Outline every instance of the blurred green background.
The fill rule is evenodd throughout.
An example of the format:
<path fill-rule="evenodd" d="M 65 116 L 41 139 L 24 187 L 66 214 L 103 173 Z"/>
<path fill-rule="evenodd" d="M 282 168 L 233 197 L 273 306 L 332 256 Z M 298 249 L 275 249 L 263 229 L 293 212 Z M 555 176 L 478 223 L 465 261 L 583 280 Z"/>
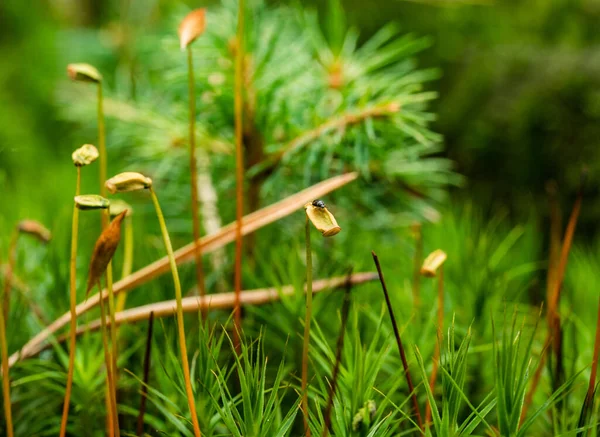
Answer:
<path fill-rule="evenodd" d="M 426 85 L 440 94 L 431 111 L 439 115 L 432 128 L 443 135 L 447 156 L 455 162 L 457 171 L 467 177 L 467 184 L 452 198 L 468 198 L 484 208 L 496 205 L 506 206 L 512 214 L 523 216 L 534 205 L 542 217 L 547 215 L 546 183 L 556 181 L 564 208 L 568 208 L 578 187 L 582 165 L 590 167 L 581 224 L 586 236 L 594 236 L 600 211 L 597 186 L 600 163 L 600 34 L 597 30 L 600 17 L 600 0 L 469 1 L 465 0 L 377 1 L 343 0 L 349 23 L 360 30 L 361 38 L 367 38 L 386 22 L 397 21 L 403 31 L 430 37 L 432 46 L 419 55 L 420 66 L 440 68 L 441 79 Z M 70 62 L 92 59 L 105 74 L 109 88 L 115 85 L 115 77 L 124 74 L 122 65 L 135 62 L 136 55 L 127 43 L 153 32 L 163 19 L 183 4 L 175 1 L 94 1 L 46 0 L 32 5 L 16 0 L 4 0 L 0 5 L 0 189 L 3 199 L 0 216 L 11 223 L 23 216 L 50 218 L 48 207 L 59 198 L 63 179 L 70 179 L 63 185 L 70 188 L 72 175 L 69 168 L 59 164 L 81 141 L 72 135 L 77 126 L 60 116 L 56 85 L 65 80 L 65 65 Z M 325 10 L 325 1 L 302 2 Z M 183 2 L 190 7 L 204 6 L 211 2 Z"/>
<path fill-rule="evenodd" d="M 362 43 L 392 20 L 402 31 L 426 38 L 430 47 L 413 55 L 421 69 L 438 69 L 439 79 L 423 82 L 426 91 L 437 92 L 438 98 L 425 104 L 436 117 L 430 128 L 443 136 L 443 149 L 432 158 L 447 157 L 455 163 L 454 170 L 465 177 L 465 184 L 449 185 L 450 196 L 440 206 L 441 195 L 432 202 L 443 214 L 440 223 L 423 225 L 425 254 L 440 247 L 448 252 L 448 305 L 463 324 L 474 322 L 477 343 L 490 336 L 489 309 L 498 310 L 506 302 L 526 300 L 537 305 L 544 291 L 550 209 L 547 186 L 557 187 L 564 225 L 579 186 L 583 166 L 589 169 L 582 211 L 566 282 L 569 311 L 583 320 L 582 327 L 594 328 L 598 244 L 600 145 L 600 0 L 421 0 L 342 0 L 349 25 L 358 28 Z M 176 23 L 192 7 L 210 6 L 211 2 L 162 0 L 46 0 L 32 4 L 18 0 L 1 0 L 0 7 L 0 257 L 6 253 L 6 244 L 15 223 L 24 218 L 38 219 L 54 231 L 55 242 L 46 255 L 32 243 L 22 249 L 19 261 L 24 276 L 41 284 L 38 296 L 50 320 L 65 311 L 69 225 L 75 175 L 69 156 L 84 142 L 96 142 L 95 119 L 79 106 L 93 100 L 65 76 L 68 62 L 91 62 L 104 74 L 107 97 L 148 110 L 143 124 L 107 116 L 108 145 L 120 158 L 109 162 L 109 176 L 129 165 L 155 164 L 160 193 L 176 248 L 191 240 L 183 167 L 169 174 L 185 153 L 175 130 L 155 139 L 155 144 L 174 134 L 153 152 L 139 145 L 162 127 L 151 125 L 152 116 L 176 123 L 186 119 L 184 67 L 175 36 Z M 412 310 L 409 302 L 414 242 L 407 227 L 414 217 L 401 216 L 406 205 L 388 194 L 402 190 L 378 174 L 347 188 L 346 197 L 328 196 L 345 231 L 327 246 L 327 255 L 315 260 L 317 278 L 342 273 L 351 261 L 357 271 L 373 269 L 369 251 L 376 248 L 390 274 L 405 316 Z M 304 277 L 300 213 L 256 233 L 259 247 L 255 262 L 244 265 L 245 288 L 301 282 Z M 152 213 L 149 205 L 132 197 L 136 214 L 136 269 L 163 254 L 154 220 L 137 220 Z M 220 174 L 213 175 L 224 224 L 233 217 L 231 156 L 213 156 Z M 78 269 L 83 275 L 99 227 L 95 216 L 82 218 L 82 244 Z M 322 27 L 334 26 L 341 16 L 332 16 L 325 0 L 270 2 L 318 9 Z M 298 327 L 281 322 L 287 317 L 269 307 L 249 314 L 261 323 L 279 313 L 272 326 L 281 326 L 281 345 Z M 137 304 L 170 296 L 168 277 L 129 299 Z M 270 200 L 284 198 L 290 191 L 317 181 L 316 170 L 307 181 L 298 176 L 295 187 L 266 186 Z M 589 332 L 569 354 L 574 366 L 589 362 Z M 10 350 L 22 345 L 39 327 L 31 322 L 29 329 L 12 330 Z M 417 322 L 411 334 L 416 343 L 432 346 L 433 323 L 424 331 Z M 230 92 L 220 110 L 205 116 L 216 118 L 217 129 L 231 118 Z M 87 169 L 82 192 L 97 191 L 97 166 Z M 233 269 L 226 265 L 223 273 L 211 268 L 207 283 L 215 285 Z M 491 372 L 488 355 L 476 355 L 481 372 Z M 434 301 L 433 282 L 423 285 L 424 302 Z M 298 301 L 287 319 L 296 322 L 304 307 Z M 192 269 L 181 268 L 184 285 L 192 286 Z M 380 302 L 379 287 L 371 286 L 371 302 Z M 223 129 L 214 136 L 230 141 L 231 131 Z M 269 135 L 280 127 L 264 119 Z M 331 318 L 324 303 L 321 317 L 329 322 Z M 483 392 L 474 376 L 472 392 Z M 370 205 L 356 194 L 376 198 Z M 160 92 L 172 84 L 172 92 L 166 97 Z M 385 136 L 387 146 L 401 146 Z M 281 122 L 293 125 L 300 116 Z"/>

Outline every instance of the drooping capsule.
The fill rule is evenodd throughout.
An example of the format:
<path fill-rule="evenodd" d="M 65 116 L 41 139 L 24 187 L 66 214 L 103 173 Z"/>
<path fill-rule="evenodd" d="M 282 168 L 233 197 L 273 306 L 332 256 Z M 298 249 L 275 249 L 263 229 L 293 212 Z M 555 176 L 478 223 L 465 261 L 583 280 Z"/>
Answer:
<path fill-rule="evenodd" d="M 323 202 L 315 200 L 315 201 L 305 204 L 305 211 L 308 218 L 313 224 L 322 234 L 325 237 L 329 237 L 335 235 L 340 232 L 341 229 L 332 213 L 328 210 Z M 315 205 L 315 202 L 321 202 L 322 205 Z"/>

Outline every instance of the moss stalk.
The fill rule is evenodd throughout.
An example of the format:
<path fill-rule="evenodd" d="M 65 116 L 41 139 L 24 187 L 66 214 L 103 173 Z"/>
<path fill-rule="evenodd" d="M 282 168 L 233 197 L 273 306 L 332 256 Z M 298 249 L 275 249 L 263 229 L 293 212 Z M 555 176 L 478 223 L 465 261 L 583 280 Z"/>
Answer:
<path fill-rule="evenodd" d="M 162 234 L 164 244 L 166 248 L 173 279 L 176 296 L 177 319 L 180 349 L 185 386 L 195 437 L 201 437 L 200 429 L 197 416 L 194 396 L 191 381 L 187 352 L 185 332 L 183 314 L 181 286 L 176 263 L 169 235 L 161 208 L 157 197 L 153 189 L 150 188 L 151 197 L 155 208 Z"/>
<path fill-rule="evenodd" d="M 308 386 L 308 368 L 309 354 L 310 328 L 312 312 L 312 257 L 310 231 L 310 222 L 307 214 L 306 218 L 305 229 L 306 269 L 306 300 L 305 319 L 302 364 L 302 406 L 304 422 L 305 435 L 308 437 L 311 435 L 309 424 Z"/>
<path fill-rule="evenodd" d="M 190 151 L 189 155 L 190 159 L 189 165 L 190 169 L 191 191 L 191 202 L 195 256 L 197 286 L 201 297 L 206 294 L 204 279 L 204 274 L 202 260 L 202 251 L 199 239 L 200 237 L 200 225 L 197 180 L 197 171 L 195 131 L 195 124 L 196 112 L 193 61 L 193 56 L 190 44 L 187 48 L 188 72 L 189 115 L 189 145 Z"/>
<path fill-rule="evenodd" d="M 67 381 L 61 421 L 60 437 L 66 436 L 66 431 L 70 402 L 75 361 L 76 340 L 77 330 L 77 320 L 76 307 L 77 303 L 76 282 L 76 263 L 78 244 L 78 235 L 79 209 L 74 203 L 72 218 L 72 230 L 70 262 L 70 311 L 71 315 L 70 322 L 70 327 L 69 364 L 67 376 Z M 81 179 L 81 166 L 76 166 L 77 174 L 75 196 L 80 195 Z"/>

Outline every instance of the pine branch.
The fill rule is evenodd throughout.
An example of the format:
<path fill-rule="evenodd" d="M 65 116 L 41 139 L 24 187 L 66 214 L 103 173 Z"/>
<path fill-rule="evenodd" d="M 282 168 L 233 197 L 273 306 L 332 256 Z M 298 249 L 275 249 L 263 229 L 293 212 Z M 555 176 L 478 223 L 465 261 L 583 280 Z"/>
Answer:
<path fill-rule="evenodd" d="M 331 119 L 301 134 L 286 144 L 281 151 L 266 158 L 264 163 L 259 164 L 259 170 L 253 176 L 254 179 L 265 174 L 270 174 L 281 162 L 286 156 L 309 144 L 311 142 L 330 132 L 337 130 L 344 129 L 351 125 L 355 125 L 369 118 L 384 117 L 390 116 L 400 111 L 400 105 L 396 103 L 388 103 L 379 105 L 368 107 L 360 111 L 348 113 Z"/>

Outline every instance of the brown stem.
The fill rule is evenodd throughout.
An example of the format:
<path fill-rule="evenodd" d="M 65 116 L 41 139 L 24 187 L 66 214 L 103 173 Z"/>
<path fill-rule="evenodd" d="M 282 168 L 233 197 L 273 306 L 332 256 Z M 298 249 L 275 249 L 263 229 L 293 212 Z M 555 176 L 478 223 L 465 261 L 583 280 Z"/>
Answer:
<path fill-rule="evenodd" d="M 243 200 L 244 167 L 243 158 L 243 120 L 242 116 L 243 98 L 243 70 L 244 48 L 244 0 L 238 0 L 238 23 L 237 28 L 235 68 L 235 88 L 234 103 L 236 152 L 236 235 L 235 258 L 235 268 L 234 287 L 236 295 L 236 301 L 234 309 L 234 347 L 239 354 L 240 346 L 241 320 L 240 294 L 242 287 L 242 264 L 242 234 Z"/>
<path fill-rule="evenodd" d="M 550 330 L 554 330 L 555 319 L 558 317 L 557 310 L 569 254 L 578 219 L 580 212 L 583 195 L 583 188 L 580 189 L 573 207 L 565 233 L 561 250 L 559 262 L 556 274 L 553 291 L 548 304 L 548 321 Z"/>
<path fill-rule="evenodd" d="M 583 195 L 583 180 L 585 173 L 582 176 L 582 182 L 568 222 L 563 241 L 559 262 L 554 280 L 554 287 L 548 306 L 548 326 L 549 330 L 548 334 L 551 338 L 552 349 L 555 359 L 555 368 L 553 380 L 557 388 L 562 378 L 563 368 L 562 345 L 562 334 L 560 316 L 558 309 L 560 297 L 568 259 L 581 207 Z"/>
<path fill-rule="evenodd" d="M 146 347 L 145 351 L 143 369 L 143 382 L 142 386 L 139 413 L 137 421 L 137 435 L 142 437 L 144 425 L 144 418 L 146 407 L 147 394 L 148 388 L 151 353 L 154 312 L 150 312 L 148 327 Z"/>
<path fill-rule="evenodd" d="M 195 268 L 197 284 L 201 296 L 206 295 L 202 257 L 202 253 L 201 246 L 199 242 L 200 236 L 200 226 L 197 177 L 196 145 L 195 136 L 195 120 L 196 116 L 193 59 L 191 46 L 187 46 L 188 60 L 188 80 L 189 102 L 189 135 L 190 159 L 191 193 L 193 232 L 195 247 Z"/>
<path fill-rule="evenodd" d="M 357 173 L 347 173 L 324 181 L 251 214 L 244 217 L 242 231 L 245 235 L 287 216 L 301 208 L 308 202 L 320 197 L 356 179 Z M 129 291 L 165 273 L 170 271 L 169 258 L 163 257 L 128 276 L 114 284 L 114 293 L 116 294 Z M 19 360 L 31 356 L 31 352 L 39 349 L 46 339 L 70 322 L 71 317 L 69 311 L 53 322 L 30 340 L 18 351 L 9 357 L 9 365 L 11 366 Z M 224 226 L 219 232 L 201 238 L 203 253 L 210 253 L 235 240 L 236 222 Z M 77 316 L 81 315 L 98 305 L 100 298 L 106 299 L 108 295 L 106 290 L 89 297 L 86 301 L 77 306 Z M 193 242 L 176 251 L 174 254 L 177 264 L 181 264 L 193 260 L 195 247 Z"/>
<path fill-rule="evenodd" d="M 444 323 L 444 271 L 443 265 L 439 267 L 438 278 L 438 298 L 437 327 L 437 335 L 435 348 L 433 358 L 432 372 L 431 374 L 429 383 L 431 392 L 433 393 L 438 372 L 440 361 L 441 351 L 440 346 Z M 425 413 L 425 426 L 429 425 L 431 418 L 431 407 L 429 402 L 427 401 Z"/>
<path fill-rule="evenodd" d="M 558 263 L 555 273 L 552 275 L 553 285 L 553 289 L 549 296 L 547 317 L 548 321 L 548 331 L 540 357 L 540 360 L 530 387 L 528 392 L 525 398 L 521 415 L 521 424 L 525 420 L 527 412 L 531 404 L 540 381 L 546 358 L 545 354 L 550 347 L 558 354 L 560 347 L 560 323 L 557 309 L 567 264 L 569 254 L 581 207 L 583 195 L 583 180 L 582 185 L 579 191 L 571 213 L 565 233 Z"/>
<path fill-rule="evenodd" d="M 109 311 L 109 321 L 110 319 L 109 333 L 111 341 L 111 360 L 112 368 L 111 370 L 112 386 L 114 401 L 114 406 L 115 414 L 114 418 L 115 430 L 115 436 L 120 437 L 119 421 L 117 407 L 117 392 L 118 370 L 117 364 L 118 354 L 118 348 L 116 327 L 115 318 L 115 308 L 113 284 L 112 271 L 112 262 L 109 262 L 106 271 L 106 277 L 108 293 Z M 108 212 L 106 210 L 106 220 L 109 221 Z"/>
<path fill-rule="evenodd" d="M 423 424 L 416 395 L 415 389 L 410 375 L 410 371 L 403 346 L 391 303 L 378 258 L 374 251 L 371 252 L 374 260 L 382 287 L 391 320 L 396 341 L 399 351 L 404 370 L 408 388 L 410 393 L 419 429 L 423 430 Z"/>
<path fill-rule="evenodd" d="M 104 389 L 105 393 L 105 397 L 104 401 L 106 412 L 107 412 L 105 420 L 106 434 L 108 436 L 114 437 L 114 428 L 112 418 L 112 404 L 110 399 L 109 388 L 110 382 L 107 374 L 106 379 L 106 383 Z"/>
<path fill-rule="evenodd" d="M 115 436 L 115 426 L 116 424 L 115 419 L 118 414 L 116 404 L 116 399 L 115 395 L 112 374 L 113 367 L 107 338 L 108 336 L 106 326 L 106 313 L 103 299 L 100 303 L 100 325 L 102 334 L 102 338 L 107 378 L 107 396 L 110 404 L 110 408 L 107 412 L 107 419 L 109 426 L 109 436 Z M 102 290 L 100 283 L 98 283 L 98 289 Z"/>
<path fill-rule="evenodd" d="M 336 353 L 335 362 L 332 374 L 332 380 L 327 403 L 324 415 L 324 425 L 322 437 L 327 437 L 329 433 L 329 428 L 331 421 L 331 415 L 337 384 L 337 382 L 343 349 L 345 335 L 348 316 L 350 307 L 352 283 L 351 279 L 352 275 L 352 269 L 350 269 L 346 281 L 344 299 L 341 314 L 341 326 L 336 348 Z"/>

